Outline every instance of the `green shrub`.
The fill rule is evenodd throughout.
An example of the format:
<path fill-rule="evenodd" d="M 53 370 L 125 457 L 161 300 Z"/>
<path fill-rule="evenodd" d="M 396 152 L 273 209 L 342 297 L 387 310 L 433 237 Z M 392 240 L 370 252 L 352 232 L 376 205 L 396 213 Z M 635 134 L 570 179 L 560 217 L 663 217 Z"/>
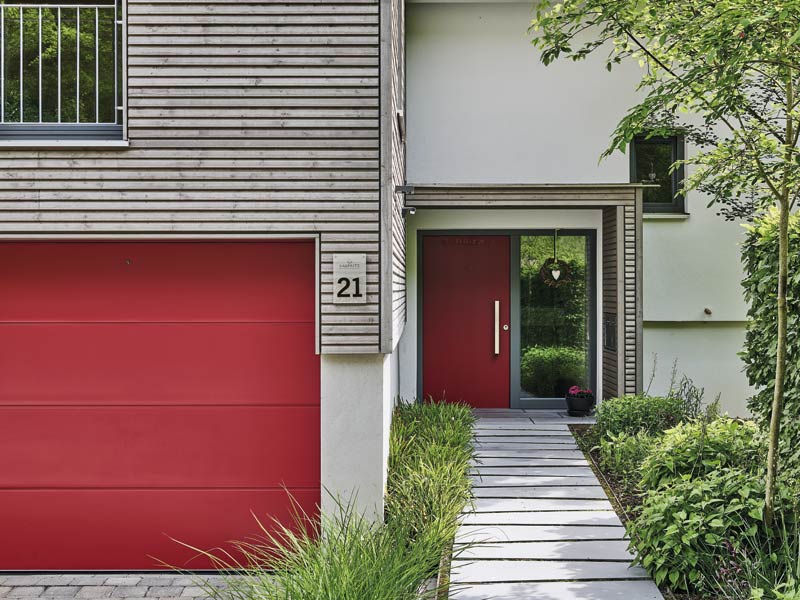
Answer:
<path fill-rule="evenodd" d="M 749 228 L 743 248 L 743 262 L 746 275 L 743 281 L 744 294 L 749 306 L 745 347 L 742 355 L 745 365 L 745 373 L 757 392 L 749 401 L 749 409 L 765 430 L 770 419 L 776 357 L 777 323 L 777 222 L 775 214 L 770 214 Z M 785 382 L 785 404 L 781 435 L 781 451 L 784 467 L 800 474 L 800 446 L 795 441 L 800 438 L 800 215 L 794 215 L 790 221 L 789 274 L 787 297 L 788 306 L 786 375 Z"/>
<path fill-rule="evenodd" d="M 609 433 L 606 437 L 602 438 L 599 443 L 600 465 L 602 469 L 617 477 L 627 489 L 632 490 L 638 485 L 640 478 L 640 469 L 643 462 L 657 441 L 656 437 L 644 432 L 638 432 L 634 434 L 623 433 L 616 434 Z"/>
<path fill-rule="evenodd" d="M 666 583 L 677 589 L 697 589 L 710 591 L 715 587 L 705 574 L 713 572 L 717 567 L 726 543 L 737 546 L 748 543 L 761 545 L 769 535 L 763 523 L 764 493 L 764 474 L 735 468 L 722 468 L 695 479 L 679 479 L 670 485 L 646 491 L 635 518 L 627 524 L 632 546 L 641 564 L 653 577 L 658 584 Z M 782 513 L 791 506 L 792 496 L 785 488 L 780 488 L 777 505 Z"/>
<path fill-rule="evenodd" d="M 644 460 L 641 466 L 641 488 L 652 489 L 674 483 L 677 479 L 701 477 L 712 471 L 728 467 L 737 467 L 749 471 L 757 469 L 765 464 L 764 442 L 755 423 L 728 418 L 720 418 L 709 423 L 701 420 L 681 424 L 667 431 Z"/>
<path fill-rule="evenodd" d="M 586 385 L 586 353 L 584 349 L 571 347 L 555 346 L 550 347 L 540 346 L 532 346 L 525 349 L 522 353 L 520 367 L 522 389 L 536 396 L 546 398 L 563 397 L 572 385 Z"/>
<path fill-rule="evenodd" d="M 642 566 L 651 574 L 658 584 L 665 583 L 676 589 L 695 589 L 713 591 L 715 584 L 707 576 L 718 568 L 727 543 L 739 548 L 746 544 L 762 547 L 771 534 L 764 525 L 764 471 L 754 472 L 736 468 L 722 468 L 695 479 L 680 479 L 669 485 L 645 492 L 635 518 L 627 524 L 632 546 Z M 789 514 L 793 509 L 793 495 L 786 487 L 780 487 L 776 505 L 780 513 Z"/>
<path fill-rule="evenodd" d="M 657 435 L 683 421 L 684 417 L 684 408 L 682 399 L 676 396 L 669 396 L 629 395 L 604 401 L 598 406 L 596 422 L 593 431 L 598 440 L 609 434 L 615 434 L 625 433 L 631 435 L 641 432 Z"/>

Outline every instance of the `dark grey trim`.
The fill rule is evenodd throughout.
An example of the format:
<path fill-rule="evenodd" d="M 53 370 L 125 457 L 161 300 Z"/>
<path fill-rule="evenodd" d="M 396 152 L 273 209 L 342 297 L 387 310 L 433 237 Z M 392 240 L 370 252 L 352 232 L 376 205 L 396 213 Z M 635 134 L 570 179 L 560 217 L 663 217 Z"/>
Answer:
<path fill-rule="evenodd" d="M 673 200 L 671 204 L 661 203 L 643 203 L 643 213 L 673 213 L 686 214 L 684 188 L 685 170 L 684 165 L 680 165 L 671 175 L 671 181 Z M 661 137 L 655 136 L 648 138 L 643 135 L 635 138 L 630 144 L 630 160 L 629 165 L 631 183 L 641 183 L 636 181 L 636 144 L 670 144 L 672 148 L 672 158 L 673 162 L 685 160 L 685 139 L 679 135 L 668 137 Z"/>
<path fill-rule="evenodd" d="M 493 229 L 483 230 L 479 229 L 449 230 L 417 230 L 417 249 L 416 253 L 417 269 L 417 288 L 416 292 L 417 310 L 417 399 L 423 399 L 423 314 L 424 246 L 423 241 L 426 236 L 492 235 L 509 237 L 511 246 L 510 263 L 511 353 L 510 358 L 509 388 L 510 392 L 509 408 L 520 408 L 563 409 L 567 406 L 563 398 L 523 398 L 520 380 L 520 298 L 519 279 L 520 235 L 547 235 L 552 233 L 555 229 L 535 229 L 513 230 Z M 598 312 L 597 287 L 597 231 L 593 229 L 559 229 L 560 234 L 569 235 L 586 235 L 589 243 L 590 265 L 589 288 L 588 292 L 590 299 L 590 348 L 589 381 L 593 390 L 597 389 L 597 375 L 599 371 L 597 347 L 597 316 Z"/>
<path fill-rule="evenodd" d="M 110 141 L 123 139 L 123 125 L 109 124 L 56 124 L 46 123 L 44 124 L 0 124 L 0 140 L 27 141 Z"/>

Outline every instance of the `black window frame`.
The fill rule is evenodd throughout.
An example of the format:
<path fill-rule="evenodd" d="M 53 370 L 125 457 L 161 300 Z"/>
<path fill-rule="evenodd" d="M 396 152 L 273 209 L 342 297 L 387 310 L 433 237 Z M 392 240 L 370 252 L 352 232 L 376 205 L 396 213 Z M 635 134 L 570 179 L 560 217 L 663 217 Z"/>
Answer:
<path fill-rule="evenodd" d="M 683 186 L 685 175 L 684 165 L 680 164 L 670 175 L 672 198 L 672 202 L 668 204 L 661 202 L 646 202 L 646 193 L 643 205 L 644 213 L 686 214 L 685 196 Z M 671 150 L 672 164 L 679 161 L 683 161 L 685 157 L 684 144 L 684 137 L 679 134 L 669 136 L 650 136 L 642 135 L 636 136 L 630 145 L 630 183 L 643 183 L 636 180 L 637 165 L 636 150 L 637 144 L 670 144 Z"/>

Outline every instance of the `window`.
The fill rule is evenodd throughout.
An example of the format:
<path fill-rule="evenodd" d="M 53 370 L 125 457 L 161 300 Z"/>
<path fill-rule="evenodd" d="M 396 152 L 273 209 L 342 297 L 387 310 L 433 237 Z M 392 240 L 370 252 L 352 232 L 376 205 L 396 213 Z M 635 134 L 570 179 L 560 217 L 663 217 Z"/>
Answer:
<path fill-rule="evenodd" d="M 681 213 L 685 212 L 685 203 L 681 188 L 684 177 L 683 165 L 670 174 L 670 168 L 676 161 L 683 160 L 683 138 L 679 136 L 663 137 L 652 137 L 648 139 L 644 136 L 638 136 L 631 145 L 631 182 L 656 185 L 658 188 L 646 188 L 643 193 L 644 208 L 645 212 L 658 212 Z"/>
<path fill-rule="evenodd" d="M 120 140 L 123 136 L 121 47 L 122 35 L 122 7 L 118 0 L 103 0 L 82 4 L 49 1 L 41 4 L 30 2 L 11 3 L 0 0 L 0 140 Z"/>

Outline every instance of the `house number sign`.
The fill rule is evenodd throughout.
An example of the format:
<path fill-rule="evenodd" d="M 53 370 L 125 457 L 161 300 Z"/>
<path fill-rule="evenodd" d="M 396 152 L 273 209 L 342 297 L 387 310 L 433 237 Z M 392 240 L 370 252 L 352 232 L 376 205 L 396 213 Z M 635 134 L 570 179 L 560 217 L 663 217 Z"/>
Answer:
<path fill-rule="evenodd" d="M 333 300 L 334 304 L 366 304 L 366 286 L 367 282 L 366 271 L 366 254 L 333 254 L 333 285 L 334 295 Z"/>

